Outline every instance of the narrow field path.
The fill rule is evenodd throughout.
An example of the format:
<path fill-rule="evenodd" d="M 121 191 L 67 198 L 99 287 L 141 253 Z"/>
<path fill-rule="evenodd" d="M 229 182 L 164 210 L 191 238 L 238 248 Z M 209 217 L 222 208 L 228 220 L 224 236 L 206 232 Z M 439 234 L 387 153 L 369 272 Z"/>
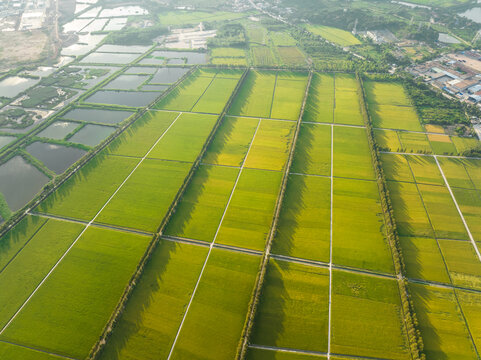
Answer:
<path fill-rule="evenodd" d="M 118 187 L 92 219 L 91 221 L 87 223 L 85 227 L 69 247 L 50 270 L 20 307 L 0 331 L 0 336 L 7 329 L 12 322 L 29 302 L 31 299 L 45 282 L 51 275 L 75 245 L 88 229 L 94 222 L 100 214 L 117 194 L 140 166 L 147 157 L 177 121 L 182 114 L 180 113 L 175 119 L 169 126 L 160 136 L 150 149 L 147 152 L 130 173 Z"/>
<path fill-rule="evenodd" d="M 36 352 L 45 354 L 56 357 L 60 359 L 73 360 L 80 360 L 75 358 L 74 358 L 54 353 L 24 345 L 18 344 L 11 342 L 3 340 L 0 340 L 0 343 L 2 343 L 22 348 L 30 350 Z M 9 359 L 4 359 L 7 360 Z"/>

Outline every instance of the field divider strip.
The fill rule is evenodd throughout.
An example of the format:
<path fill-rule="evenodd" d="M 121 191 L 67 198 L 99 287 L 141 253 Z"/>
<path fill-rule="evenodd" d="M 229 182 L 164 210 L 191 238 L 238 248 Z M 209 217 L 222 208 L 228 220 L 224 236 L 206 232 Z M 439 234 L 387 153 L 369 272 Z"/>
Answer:
<path fill-rule="evenodd" d="M 236 357 L 237 360 L 245 359 L 249 344 L 250 336 L 253 326 L 258 303 L 261 296 L 267 268 L 270 258 L 270 253 L 274 237 L 277 230 L 277 226 L 289 177 L 291 167 L 302 122 L 302 120 L 313 76 L 313 72 L 309 71 L 308 81 L 306 85 L 303 101 L 297 121 L 292 142 L 287 160 L 285 166 L 281 183 L 269 232 L 266 240 L 266 244 L 253 291 L 246 318 Z"/>
<path fill-rule="evenodd" d="M 272 116 L 272 111 L 273 109 L 275 96 L 276 92 L 278 76 L 278 72 L 276 72 L 276 74 L 275 79 L 273 92 L 271 100 L 271 104 L 269 112 L 269 118 L 273 117 Z"/>
<path fill-rule="evenodd" d="M 245 156 L 232 189 L 223 213 L 219 224 L 217 228 L 213 239 L 209 246 L 209 250 L 205 259 L 195 286 L 183 315 L 182 320 L 180 324 L 168 355 L 167 360 L 170 360 L 174 350 L 180 334 L 188 314 L 191 305 L 196 294 L 198 288 L 201 281 L 209 259 L 215 244 L 216 240 L 224 221 L 227 211 L 228 210 L 236 189 L 240 178 L 243 172 L 244 166 L 251 150 L 260 126 L 262 119 L 259 119 L 256 129 L 249 145 L 248 151 Z"/>
<path fill-rule="evenodd" d="M 199 166 L 208 148 L 212 142 L 233 100 L 242 86 L 249 70 L 245 69 L 244 73 L 239 80 L 231 95 L 227 101 L 222 113 L 218 116 L 217 120 L 192 166 L 183 183 L 179 189 L 167 212 L 158 228 L 156 233 L 140 261 L 135 272 L 126 286 L 122 295 L 103 330 L 98 340 L 93 346 L 87 359 L 97 359 L 103 349 L 119 318 L 121 317 L 127 302 L 135 288 L 143 273 L 144 268 L 150 259 L 159 242 L 165 227 L 174 213 Z M 186 112 L 182 112 L 184 115 Z"/>
<path fill-rule="evenodd" d="M 204 90 L 200 96 L 195 102 L 191 108 L 190 111 L 191 113 L 193 110 L 203 97 L 212 85 L 216 79 L 217 73 L 216 73 L 212 78 L 210 82 L 206 88 Z"/>
<path fill-rule="evenodd" d="M 17 311 L 9 320 L 6 324 L 0 331 L 0 336 L 5 331 L 12 322 L 29 302 L 31 299 L 64 259 L 79 240 L 100 214 L 108 205 L 111 201 L 123 187 L 130 178 L 143 162 L 145 159 L 177 121 L 182 114 L 183 113 L 179 113 L 179 114 L 166 130 L 162 134 L 154 144 L 148 151 L 144 157 L 140 160 L 134 168 L 112 194 L 101 208 L 95 215 L 92 220 L 87 223 L 85 227 L 69 247 L 51 269 Z"/>
<path fill-rule="evenodd" d="M 481 157 L 471 157 L 456 155 L 439 155 L 429 154 L 415 153 L 399 152 L 379 151 L 380 154 L 391 154 L 396 155 L 417 156 L 431 157 L 444 158 L 459 159 L 474 160 L 481 160 Z"/>
<path fill-rule="evenodd" d="M 250 344 L 248 348 L 278 352 L 296 354 L 301 354 L 308 355 L 316 357 L 320 357 L 325 358 L 328 354 L 324 352 L 311 351 L 307 350 L 296 349 L 286 348 L 271 346 L 255 344 Z"/>
<path fill-rule="evenodd" d="M 327 359 L 329 360 L 331 356 L 331 349 L 332 327 L 332 288 L 333 278 L 332 274 L 333 264 L 333 211 L 334 189 L 334 126 L 331 126 L 331 148 L 330 189 L 330 236 L 329 259 L 329 289 L 328 312 L 328 342 Z"/>
<path fill-rule="evenodd" d="M 446 186 L 450 194 L 458 212 L 463 223 L 466 231 L 469 237 L 471 243 L 477 255 L 479 261 L 481 262 L 481 254 L 473 236 L 466 221 L 462 212 L 459 206 L 455 196 L 451 188 L 443 170 L 438 160 L 438 157 L 439 156 L 435 155 L 433 156 L 435 160 L 439 170 L 442 176 Z"/>

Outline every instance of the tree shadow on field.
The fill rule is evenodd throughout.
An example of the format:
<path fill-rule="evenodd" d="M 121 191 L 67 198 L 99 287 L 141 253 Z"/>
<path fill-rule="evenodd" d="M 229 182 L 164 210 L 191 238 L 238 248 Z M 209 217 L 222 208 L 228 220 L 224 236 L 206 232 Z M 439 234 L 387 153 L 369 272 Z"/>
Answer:
<path fill-rule="evenodd" d="M 153 116 L 152 112 L 148 112 L 145 114 L 131 125 L 107 147 L 105 151 L 110 154 L 115 153 L 126 143 L 131 142 L 131 139 L 139 129 L 145 125 L 149 122 L 153 120 L 154 116 Z"/>
<path fill-rule="evenodd" d="M 212 141 L 207 149 L 206 154 L 209 154 L 208 162 L 213 164 L 217 164 L 220 155 L 224 150 L 226 146 L 234 131 L 235 124 L 243 120 L 236 118 L 226 118 L 225 116 L 218 131 L 216 132 L 214 140 Z M 246 143 L 246 148 L 248 145 Z"/>
<path fill-rule="evenodd" d="M 255 319 L 251 337 L 253 344 L 272 346 L 283 346 L 277 343 L 284 332 L 285 310 L 286 303 L 290 300 L 283 279 L 283 273 L 290 271 L 290 263 L 271 259 L 268 268 L 260 299 L 258 308 Z M 270 351 L 262 355 L 262 360 L 276 360 L 276 352 Z"/>
<path fill-rule="evenodd" d="M 136 335 L 143 338 L 144 335 L 138 333 L 144 331 L 151 335 L 156 332 L 148 329 L 148 324 L 144 324 L 143 319 L 145 313 L 149 311 L 152 304 L 155 301 L 156 293 L 162 291 L 163 277 L 173 255 L 183 245 L 178 243 L 161 240 L 146 265 L 142 275 L 126 305 L 125 309 L 114 327 L 113 332 L 107 340 L 107 343 L 100 356 L 99 359 L 104 360 L 119 360 L 127 356 L 121 352 L 130 347 L 129 341 L 135 341 L 131 338 Z M 161 358 L 166 355 L 169 349 L 155 347 L 156 341 L 152 341 L 149 345 L 152 347 L 149 350 L 153 357 Z"/>
<path fill-rule="evenodd" d="M 201 165 L 196 171 L 191 182 L 188 186 L 174 213 L 167 224 L 164 233 L 168 235 L 184 237 L 189 237 L 185 232 L 191 220 L 201 197 L 206 189 L 206 184 L 209 180 L 209 173 L 214 170 L 214 167 L 209 165 Z"/>
<path fill-rule="evenodd" d="M 307 174 L 313 163 L 313 157 L 312 150 L 314 146 L 315 139 L 314 132 L 317 126 L 323 126 L 325 125 L 305 124 L 301 124 L 301 126 L 298 140 L 292 165 L 292 172 L 297 173 Z"/>
<path fill-rule="evenodd" d="M 228 114 L 231 115 L 238 115 L 243 114 L 246 110 L 247 105 L 248 107 L 248 99 L 252 96 L 254 87 L 257 81 L 258 75 L 257 71 L 249 71 L 239 91 L 231 105 Z"/>
<path fill-rule="evenodd" d="M 272 252 L 278 254 L 292 256 L 294 248 L 294 237 L 295 237 L 300 225 L 298 219 L 300 213 L 305 207 L 304 198 L 306 195 L 307 187 L 305 183 L 305 176 L 290 175 L 287 185 L 284 199 L 275 236 L 273 241 Z"/>

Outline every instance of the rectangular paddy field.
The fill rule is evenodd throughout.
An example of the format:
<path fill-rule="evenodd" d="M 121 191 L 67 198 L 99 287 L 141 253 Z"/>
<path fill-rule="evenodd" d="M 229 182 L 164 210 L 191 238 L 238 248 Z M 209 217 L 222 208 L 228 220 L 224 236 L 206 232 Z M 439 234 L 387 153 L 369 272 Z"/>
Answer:
<path fill-rule="evenodd" d="M 315 73 L 312 79 L 307 100 L 306 107 L 304 112 L 303 121 L 311 122 L 333 123 L 334 107 L 334 96 L 335 92 L 334 85 L 334 75 Z"/>

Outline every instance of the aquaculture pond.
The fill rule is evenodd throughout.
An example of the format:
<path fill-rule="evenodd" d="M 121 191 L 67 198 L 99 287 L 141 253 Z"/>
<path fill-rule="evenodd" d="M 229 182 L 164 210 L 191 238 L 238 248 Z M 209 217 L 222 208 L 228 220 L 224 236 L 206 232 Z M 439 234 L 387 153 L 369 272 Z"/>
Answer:
<path fill-rule="evenodd" d="M 163 68 L 159 69 L 150 82 L 152 84 L 169 84 L 174 83 L 178 80 L 185 74 L 190 70 L 187 68 L 176 68 L 170 67 L 168 68 Z"/>
<path fill-rule="evenodd" d="M 91 96 L 86 99 L 86 102 L 90 103 L 114 105 L 136 107 L 145 107 L 158 97 L 160 95 L 158 93 L 146 92 L 139 92 L 117 91 L 109 91 L 97 91 Z"/>
<path fill-rule="evenodd" d="M 100 47 L 97 51 L 101 52 L 118 53 L 137 53 L 142 54 L 146 52 L 150 49 L 150 46 L 144 46 L 130 45 L 132 46 L 124 45 L 119 45 L 105 44 Z"/>
<path fill-rule="evenodd" d="M 96 146 L 114 132 L 116 129 L 112 127 L 97 125 L 88 124 L 68 140 L 71 142 L 81 144 L 92 147 Z"/>
<path fill-rule="evenodd" d="M 86 154 L 86 151 L 81 149 L 59 145 L 39 142 L 35 142 L 25 148 L 29 153 L 42 162 L 49 169 L 53 171 L 57 174 L 61 174 L 82 157 Z"/>
<path fill-rule="evenodd" d="M 149 79 L 149 75 L 120 75 L 103 87 L 106 89 L 131 90 L 135 90 L 139 87 Z"/>
<path fill-rule="evenodd" d="M 74 131 L 80 124 L 72 122 L 57 121 L 49 126 L 38 134 L 39 137 L 49 138 L 58 140 L 63 139 L 70 133 Z"/>
<path fill-rule="evenodd" d="M 139 57 L 139 54 L 121 53 L 105 53 L 95 52 L 88 55 L 83 59 L 82 58 L 81 63 L 89 63 L 104 64 L 102 63 L 111 64 L 127 64 L 133 61 Z"/>
<path fill-rule="evenodd" d="M 94 109 L 82 109 L 78 108 L 70 111 L 63 116 L 63 118 L 73 120 L 106 124 L 117 124 L 123 121 L 129 117 L 133 114 L 133 112 L 123 111 L 106 110 Z"/>
<path fill-rule="evenodd" d="M 38 79 L 27 78 L 16 76 L 11 76 L 13 77 L 8 77 L 1 81 L 0 82 L 0 97 L 14 98 L 15 97 L 22 92 L 26 90 L 39 82 Z"/>
<path fill-rule="evenodd" d="M 154 74 L 157 72 L 157 68 L 155 67 L 135 67 L 135 66 L 127 69 L 124 73 L 127 74 Z"/>
<path fill-rule="evenodd" d="M 10 136 L 0 136 L 0 150 L 6 146 L 14 141 L 15 141 L 16 137 Z"/>
<path fill-rule="evenodd" d="M 12 211 L 17 211 L 30 201 L 43 187 L 49 180 L 49 178 L 34 166 L 28 163 L 25 159 L 20 156 L 16 156 L 0 166 L 0 193 L 2 193 L 8 205 Z"/>

